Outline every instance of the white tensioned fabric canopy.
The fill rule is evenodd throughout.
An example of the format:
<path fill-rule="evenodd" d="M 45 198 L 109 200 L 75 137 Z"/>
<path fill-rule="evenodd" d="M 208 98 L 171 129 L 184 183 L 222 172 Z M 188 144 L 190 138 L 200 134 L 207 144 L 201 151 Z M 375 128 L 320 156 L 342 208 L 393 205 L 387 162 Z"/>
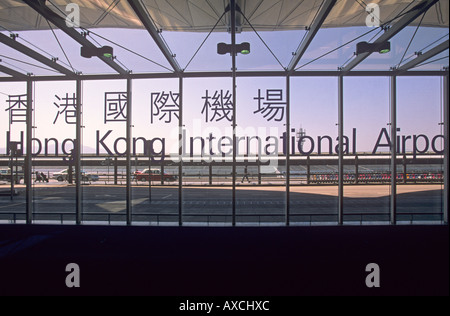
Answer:
<path fill-rule="evenodd" d="M 209 32 L 219 20 L 216 31 L 229 31 L 229 14 L 222 16 L 229 4 L 229 0 L 140 0 L 157 29 L 167 31 Z M 250 31 L 252 26 L 259 31 L 291 30 L 304 29 L 310 26 L 324 1 L 320 0 L 235 0 L 244 16 L 237 14 L 237 25 L 243 31 Z M 141 20 L 137 17 L 127 0 L 48 0 L 44 3 L 53 11 L 63 17 L 70 12 L 65 9 L 70 2 L 79 5 L 81 27 L 88 29 L 95 28 L 143 28 Z M 368 3 L 378 4 L 380 11 L 380 20 L 381 24 L 394 22 L 397 18 L 417 5 L 421 1 L 413 0 L 338 0 L 322 25 L 322 28 L 360 26 L 365 26 L 368 14 L 365 9 Z M 0 0 L 0 27 L 11 31 L 40 30 L 49 28 L 47 21 L 29 6 L 20 0 Z M 437 27 L 449 27 L 449 0 L 439 0 L 426 14 L 420 26 Z M 409 25 L 417 25 L 419 18 Z M 45 0 L 34 0 L 42 2 Z"/>

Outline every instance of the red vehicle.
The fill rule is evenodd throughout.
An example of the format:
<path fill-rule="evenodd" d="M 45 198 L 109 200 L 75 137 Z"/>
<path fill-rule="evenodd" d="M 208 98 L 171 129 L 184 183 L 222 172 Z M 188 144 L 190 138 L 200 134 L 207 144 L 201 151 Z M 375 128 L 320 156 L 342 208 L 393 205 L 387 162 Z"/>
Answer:
<path fill-rule="evenodd" d="M 165 174 L 167 173 L 161 174 L 160 170 L 156 169 L 152 169 L 150 174 L 150 172 L 148 168 L 143 171 L 136 171 L 134 174 L 136 181 L 147 182 L 148 182 L 150 177 L 151 177 L 151 181 L 159 181 L 163 180 L 169 182 L 176 181 L 178 177 L 173 175 Z"/>

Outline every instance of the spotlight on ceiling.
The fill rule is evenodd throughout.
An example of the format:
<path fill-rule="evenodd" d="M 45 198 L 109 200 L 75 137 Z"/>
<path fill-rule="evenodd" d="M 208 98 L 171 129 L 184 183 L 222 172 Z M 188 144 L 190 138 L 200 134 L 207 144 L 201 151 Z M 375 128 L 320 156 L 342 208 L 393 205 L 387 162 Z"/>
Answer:
<path fill-rule="evenodd" d="M 386 41 L 386 42 L 379 44 L 373 43 L 361 42 L 357 43 L 356 50 L 356 55 L 363 54 L 361 53 L 377 52 L 381 54 L 385 54 L 390 52 L 391 48 L 391 46 L 390 42 Z"/>
<path fill-rule="evenodd" d="M 112 58 L 113 56 L 113 48 L 109 46 L 104 46 L 99 48 L 95 47 L 91 48 L 92 47 L 81 47 L 81 56 L 86 58 L 90 58 L 95 56 L 98 57 L 103 57 Z"/>
<path fill-rule="evenodd" d="M 224 55 L 229 53 L 231 55 L 233 50 L 231 44 L 221 43 L 219 43 L 217 47 L 217 53 L 221 55 Z M 250 43 L 246 42 L 243 43 L 235 45 L 236 49 L 236 54 L 239 53 L 246 55 L 250 54 L 251 50 L 250 47 Z"/>
<path fill-rule="evenodd" d="M 246 55 L 250 54 L 251 50 L 250 49 L 250 43 L 246 42 L 245 42 L 238 45 L 237 46 L 237 51 L 241 53 L 242 54 Z"/>

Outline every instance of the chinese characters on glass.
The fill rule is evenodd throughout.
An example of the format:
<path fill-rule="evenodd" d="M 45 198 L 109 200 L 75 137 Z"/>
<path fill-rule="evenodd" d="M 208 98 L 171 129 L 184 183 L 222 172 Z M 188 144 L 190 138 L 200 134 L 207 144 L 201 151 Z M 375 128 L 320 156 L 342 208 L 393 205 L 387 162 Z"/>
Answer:
<path fill-rule="evenodd" d="M 210 90 L 206 90 L 206 96 L 202 97 L 205 101 L 201 114 L 205 114 L 205 122 L 217 122 L 221 121 L 225 119 L 232 123 L 233 120 L 233 108 L 232 95 L 229 90 L 225 91 L 224 90 L 216 91 L 213 96 L 210 96 L 209 91 Z"/>
<path fill-rule="evenodd" d="M 105 109 L 104 120 L 105 124 L 108 122 L 126 122 L 127 118 L 127 92 L 105 92 Z"/>
<path fill-rule="evenodd" d="M 151 93 L 151 124 L 155 123 L 154 122 L 154 117 L 159 118 L 160 121 L 164 120 L 164 123 L 168 124 L 172 122 L 172 115 L 179 119 L 179 93 L 175 93 L 171 91 L 167 93 L 163 92 L 159 92 Z"/>
<path fill-rule="evenodd" d="M 5 111 L 9 111 L 9 124 L 13 124 L 15 122 L 26 122 L 26 116 L 27 100 L 27 96 L 26 94 L 24 95 L 10 95 L 8 96 L 8 100 L 6 101 L 9 105 Z"/>
<path fill-rule="evenodd" d="M 76 113 L 77 101 L 75 93 L 73 93 L 71 97 L 69 97 L 69 93 L 66 93 L 66 96 L 62 98 L 55 94 L 55 98 L 59 101 L 53 103 L 57 107 L 58 111 L 54 120 L 53 124 L 56 124 L 57 120 L 58 120 L 59 116 L 64 114 L 66 124 L 76 124 Z"/>
<path fill-rule="evenodd" d="M 232 122 L 234 106 L 232 98 L 233 96 L 229 90 L 217 90 L 213 92 L 206 90 L 204 96 L 200 98 L 204 101 L 201 113 L 207 123 L 226 121 Z M 150 109 L 151 115 L 150 117 L 151 125 L 159 121 L 165 124 L 170 124 L 174 119 L 178 120 L 180 112 L 180 97 L 179 93 L 171 91 L 153 92 L 150 95 Z M 258 89 L 257 96 L 252 99 L 256 101 L 256 110 L 252 113 L 261 115 L 268 121 L 273 121 L 280 122 L 284 120 L 287 103 L 282 89 L 268 89 L 264 91 Z M 113 122 L 126 122 L 127 116 L 128 97 L 126 92 L 106 92 L 104 102 L 104 123 Z M 66 92 L 65 96 L 55 95 L 56 100 L 53 104 L 57 108 L 57 112 L 53 122 L 54 125 L 62 115 L 66 124 L 76 124 L 77 98 L 75 93 L 70 94 Z M 8 103 L 6 111 L 9 111 L 9 118 L 10 124 L 17 122 L 26 122 L 27 95 L 10 95 L 6 101 Z"/>
<path fill-rule="evenodd" d="M 283 101 L 283 89 L 270 89 L 266 90 L 265 98 L 261 94 L 261 89 L 258 89 L 258 96 L 253 99 L 258 101 L 258 110 L 254 111 L 254 114 L 261 113 L 263 117 L 267 119 L 267 121 L 271 121 L 275 118 L 275 121 L 279 122 L 283 121 L 285 112 L 286 105 L 286 101 Z M 262 102 L 264 100 L 267 102 Z"/>

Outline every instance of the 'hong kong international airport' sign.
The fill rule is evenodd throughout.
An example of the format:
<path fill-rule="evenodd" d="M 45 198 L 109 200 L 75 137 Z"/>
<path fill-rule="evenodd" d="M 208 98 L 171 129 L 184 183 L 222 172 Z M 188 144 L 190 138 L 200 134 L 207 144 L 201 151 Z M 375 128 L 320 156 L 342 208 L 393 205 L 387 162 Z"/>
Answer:
<path fill-rule="evenodd" d="M 221 158 L 232 155 L 234 147 L 237 155 L 256 156 L 256 157 L 286 155 L 288 150 L 291 155 L 331 155 L 339 152 L 339 138 L 325 135 L 315 137 L 308 135 L 302 130 L 291 129 L 289 146 L 286 130 L 273 132 L 268 135 L 239 136 L 248 134 L 236 130 L 236 139 L 232 137 L 233 131 L 227 135 L 221 135 L 210 132 L 205 135 L 188 136 L 189 129 L 177 129 L 175 140 L 169 141 L 168 137 L 133 137 L 131 147 L 132 155 L 151 155 L 153 160 L 164 160 L 169 151 L 173 159 L 177 159 L 180 145 L 184 157 L 192 157 L 200 155 L 206 159 L 213 157 Z M 287 101 L 284 89 L 257 89 L 251 101 L 253 105 L 252 114 L 267 122 L 268 124 L 285 121 Z M 233 122 L 234 107 L 232 93 L 228 90 L 206 90 L 200 99 L 202 104 L 198 114 L 206 124 L 224 122 Z M 160 124 L 170 124 L 180 119 L 180 94 L 173 91 L 159 91 L 149 93 L 148 106 L 150 110 L 149 125 Z M 431 152 L 443 154 L 443 135 L 432 135 L 420 134 L 416 135 L 397 135 L 397 153 L 408 153 L 415 155 Z M 6 149 L 12 141 L 17 141 L 24 148 L 24 133 L 27 111 L 27 94 L 23 95 L 9 95 L 6 101 L 10 130 L 12 126 L 21 125 L 13 140 L 10 131 L 6 132 Z M 97 129 L 90 139 L 95 139 L 95 155 L 121 156 L 126 154 L 127 139 L 111 126 L 103 130 Z M 105 92 L 104 97 L 103 125 L 107 126 L 119 122 L 127 122 L 128 92 Z M 54 113 L 50 114 L 54 126 L 57 122 L 68 125 L 76 124 L 77 98 L 75 93 L 54 94 L 53 107 Z M 32 155 L 52 156 L 69 155 L 75 147 L 76 140 L 72 138 L 60 139 L 52 137 L 43 139 L 32 138 Z M 380 152 L 389 152 L 391 147 L 391 139 L 387 128 L 382 128 L 374 135 L 371 147 L 373 154 Z M 350 135 L 343 136 L 343 153 L 348 154 L 357 154 L 357 128 L 353 128 Z"/>
<path fill-rule="evenodd" d="M 194 157 L 195 152 L 200 152 L 202 157 L 224 157 L 231 156 L 233 151 L 233 137 L 229 136 L 216 137 L 213 133 L 206 137 L 186 137 L 186 129 L 183 129 L 181 141 L 184 157 Z M 337 154 L 339 150 L 338 137 L 334 138 L 328 135 L 313 137 L 304 134 L 304 136 L 291 136 L 290 154 L 307 156 L 312 154 L 323 155 Z M 249 149 L 251 144 L 256 144 L 259 149 L 254 156 L 277 156 L 280 148 L 285 156 L 287 152 L 287 142 L 286 131 L 278 136 L 268 136 L 263 139 L 257 136 L 236 137 L 236 144 L 237 154 L 251 156 Z M 425 135 L 403 135 L 397 137 L 397 153 L 406 154 L 406 144 L 412 143 L 412 152 L 414 156 L 432 151 L 437 154 L 443 154 L 444 150 L 439 147 L 439 142 L 444 139 L 444 135 L 436 135 L 431 139 Z M 55 138 L 46 138 L 42 140 L 33 137 L 33 155 L 55 156 L 62 155 L 70 155 L 75 146 L 76 139 L 67 138 L 61 141 Z M 160 137 L 149 139 L 142 137 L 133 137 L 131 147 L 132 155 L 147 155 L 149 152 L 154 160 L 158 159 L 163 160 L 166 154 L 167 142 L 166 138 Z M 113 137 L 113 129 L 102 134 L 98 129 L 95 136 L 96 142 L 96 155 L 107 154 L 113 156 L 124 156 L 127 152 L 120 149 L 125 147 L 127 141 L 125 137 Z M 391 140 L 387 129 L 383 127 L 374 143 L 373 154 L 380 151 L 388 152 L 391 147 Z M 357 130 L 353 129 L 351 137 L 344 135 L 343 140 L 344 154 L 358 154 L 356 142 L 357 138 Z M 24 148 L 24 132 L 20 131 L 19 147 Z M 6 137 L 7 149 L 11 141 L 10 132 L 6 131 Z M 53 151 L 48 150 L 53 144 Z M 178 152 L 172 154 L 177 157 Z M 243 145 L 245 149 L 239 149 Z"/>

